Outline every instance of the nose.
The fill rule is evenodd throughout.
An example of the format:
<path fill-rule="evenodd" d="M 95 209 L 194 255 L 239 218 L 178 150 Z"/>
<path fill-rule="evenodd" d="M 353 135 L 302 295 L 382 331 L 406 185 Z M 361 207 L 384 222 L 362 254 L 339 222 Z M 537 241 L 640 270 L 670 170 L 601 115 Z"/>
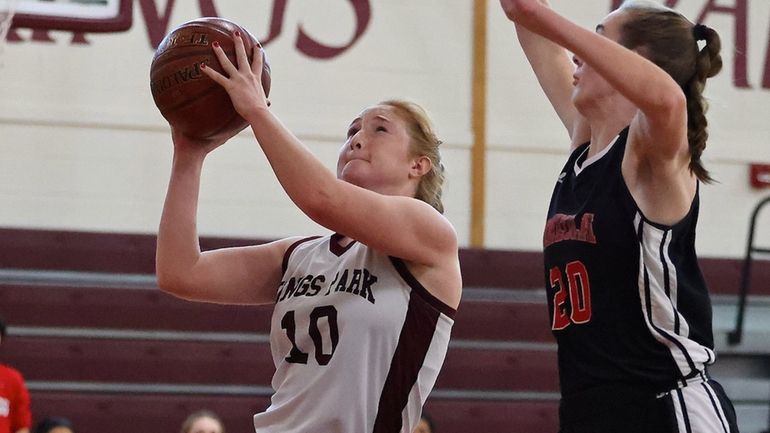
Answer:
<path fill-rule="evenodd" d="M 358 149 L 360 150 L 362 148 L 361 139 L 355 136 L 350 139 L 350 142 L 349 146 L 350 150 L 354 150 Z"/>

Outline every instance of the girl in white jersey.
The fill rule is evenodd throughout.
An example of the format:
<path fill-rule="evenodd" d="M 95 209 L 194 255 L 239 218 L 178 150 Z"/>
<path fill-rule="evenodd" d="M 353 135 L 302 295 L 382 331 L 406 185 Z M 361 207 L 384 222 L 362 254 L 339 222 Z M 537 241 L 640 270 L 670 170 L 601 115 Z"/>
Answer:
<path fill-rule="evenodd" d="M 261 47 L 255 47 L 254 60 L 250 66 L 240 35 L 236 34 L 237 67 L 230 62 L 216 43 L 213 48 L 228 77 L 201 66 L 204 73 L 227 90 L 238 113 L 249 122 L 257 140 L 286 193 L 306 215 L 335 233 L 324 237 L 283 239 L 263 245 L 201 252 L 195 225 L 201 169 L 206 155 L 223 142 L 193 140 L 173 131 L 174 155 L 171 178 L 159 230 L 157 252 L 157 276 L 160 289 L 189 300 L 237 304 L 275 304 L 271 327 L 271 348 L 276 368 L 272 384 L 275 392 L 268 410 L 253 417 L 257 433 L 411 433 L 420 419 L 421 408 L 431 390 L 444 359 L 455 310 L 460 302 L 461 282 L 456 232 L 442 213 L 441 190 L 443 175 L 436 137 L 425 114 L 415 105 L 399 101 L 387 101 L 364 110 L 350 123 L 345 144 L 340 149 L 336 177 L 271 113 L 260 82 L 262 66 Z"/>
<path fill-rule="evenodd" d="M 561 392 L 560 433 L 737 433 L 735 410 L 719 384 L 708 376 L 708 366 L 714 362 L 711 310 L 707 288 L 697 263 L 694 241 L 698 212 L 698 183 L 711 180 L 700 159 L 707 137 L 703 90 L 707 79 L 718 73 L 722 66 L 719 35 L 711 28 L 694 24 L 675 11 L 650 1 L 627 1 L 590 32 L 550 9 L 546 0 L 500 0 L 505 13 L 515 23 L 519 41 L 539 81 L 571 138 L 571 154 L 555 184 L 544 237 L 544 272 L 553 332 L 557 340 Z M 565 51 L 574 53 L 574 68 Z"/>

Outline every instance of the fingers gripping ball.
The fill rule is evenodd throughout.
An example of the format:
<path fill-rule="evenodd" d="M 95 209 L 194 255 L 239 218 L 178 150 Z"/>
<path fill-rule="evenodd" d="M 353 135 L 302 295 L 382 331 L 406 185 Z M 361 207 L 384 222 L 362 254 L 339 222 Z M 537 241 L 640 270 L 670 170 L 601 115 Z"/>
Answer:
<path fill-rule="evenodd" d="M 235 110 L 227 93 L 223 88 L 201 72 L 200 67 L 201 63 L 226 76 L 210 44 L 217 41 L 233 64 L 237 64 L 233 34 L 240 30 L 250 64 L 253 59 L 253 50 L 258 41 L 247 30 L 235 23 L 218 17 L 206 17 L 187 22 L 174 29 L 162 40 L 155 53 L 150 70 L 150 86 L 154 101 L 163 116 L 177 129 L 193 138 L 206 138 L 229 137 L 244 129 L 248 124 Z M 265 95 L 269 94 L 271 83 L 270 67 L 262 50 L 263 64 L 261 79 Z"/>

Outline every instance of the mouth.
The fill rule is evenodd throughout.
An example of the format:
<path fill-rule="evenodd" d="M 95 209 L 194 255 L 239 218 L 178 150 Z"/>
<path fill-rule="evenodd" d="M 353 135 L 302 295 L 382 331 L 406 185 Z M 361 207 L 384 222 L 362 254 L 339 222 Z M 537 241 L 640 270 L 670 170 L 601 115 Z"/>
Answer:
<path fill-rule="evenodd" d="M 369 161 L 365 158 L 361 156 L 351 156 L 348 160 L 347 162 L 358 161 L 362 161 L 367 162 Z"/>
<path fill-rule="evenodd" d="M 364 163 L 368 163 L 368 161 L 362 158 L 352 158 L 348 160 L 347 160 L 344 165 L 345 168 L 350 167 L 356 165 L 357 161 L 359 163 L 363 162 Z"/>

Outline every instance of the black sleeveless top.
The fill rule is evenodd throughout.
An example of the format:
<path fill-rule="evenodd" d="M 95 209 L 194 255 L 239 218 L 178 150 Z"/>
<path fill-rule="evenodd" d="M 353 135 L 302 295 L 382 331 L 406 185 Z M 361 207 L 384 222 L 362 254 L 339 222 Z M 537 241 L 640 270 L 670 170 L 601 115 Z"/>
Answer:
<path fill-rule="evenodd" d="M 711 304 L 706 286 L 697 262 L 694 243 L 699 201 L 697 192 L 688 214 L 673 226 L 657 224 L 646 219 L 634 201 L 622 177 L 621 168 L 628 132 L 626 128 L 609 147 L 587 161 L 588 143 L 574 150 L 559 176 L 551 200 L 544 235 L 545 280 L 552 329 L 557 341 L 561 389 L 564 396 L 601 386 L 625 384 L 655 392 L 663 392 L 704 374 L 706 365 L 714 362 Z"/>

